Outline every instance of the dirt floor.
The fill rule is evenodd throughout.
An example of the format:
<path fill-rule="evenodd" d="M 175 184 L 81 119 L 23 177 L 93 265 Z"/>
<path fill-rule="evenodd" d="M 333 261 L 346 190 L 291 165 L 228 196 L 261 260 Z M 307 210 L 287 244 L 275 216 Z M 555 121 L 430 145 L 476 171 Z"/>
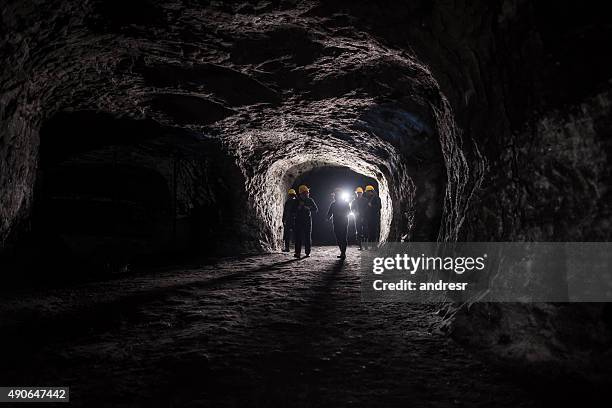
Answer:
<path fill-rule="evenodd" d="M 281 253 L 218 261 L 213 264 L 169 268 L 67 287 L 2 295 L 0 302 L 1 361 L 0 385 L 70 385 L 72 406 L 159 406 L 260 407 L 377 406 L 436 407 L 498 407 L 537 406 L 542 405 L 511 378 L 485 364 L 440 333 L 432 329 L 439 320 L 436 307 L 410 304 L 366 303 L 359 300 L 359 253 L 351 248 L 346 262 L 337 261 L 335 248 L 321 247 L 313 249 L 313 257 L 296 261 L 289 255 Z"/>

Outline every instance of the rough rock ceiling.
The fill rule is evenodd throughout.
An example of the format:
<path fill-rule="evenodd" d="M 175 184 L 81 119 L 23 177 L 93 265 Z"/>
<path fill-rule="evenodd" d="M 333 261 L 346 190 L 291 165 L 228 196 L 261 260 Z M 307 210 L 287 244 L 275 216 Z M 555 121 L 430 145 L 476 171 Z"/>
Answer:
<path fill-rule="evenodd" d="M 20 74 L 7 80 L 14 92 L 5 94 L 6 106 L 14 106 L 6 126 L 24 126 L 17 136 L 22 143 L 6 161 L 7 168 L 18 167 L 23 186 L 21 190 L 7 188 L 5 219 L 16 218 L 30 206 L 32 193 L 29 187 L 36 173 L 36 127 L 63 110 L 101 112 L 123 118 L 154 121 L 168 133 L 182 133 L 182 140 L 164 141 L 164 150 L 183 150 L 183 140 L 187 139 L 191 151 L 206 151 L 211 143 L 197 141 L 214 140 L 244 175 L 244 188 L 260 191 L 265 201 L 277 203 L 270 209 L 253 202 L 248 206 L 268 228 L 255 235 L 264 246 L 274 245 L 281 194 L 279 180 L 290 167 L 309 161 L 348 166 L 380 180 L 389 190 L 385 213 L 392 228 L 383 232 L 397 238 L 414 233 L 414 178 L 425 179 L 420 169 L 431 167 L 439 195 L 444 194 L 444 182 L 439 180 L 445 162 L 449 176 L 445 209 L 450 215 L 444 232 L 451 238 L 466 204 L 456 199 L 470 179 L 467 163 L 457 144 L 458 135 L 450 108 L 428 68 L 410 50 L 391 47 L 364 30 L 353 27 L 354 19 L 343 12 L 324 15 L 316 2 L 269 4 L 262 7 L 231 3 L 202 6 L 188 2 L 167 2 L 160 4 L 144 1 L 128 6 L 113 2 L 73 4 L 58 2 L 55 8 L 33 10 L 14 4 L 13 12 L 24 17 L 11 20 L 11 33 L 35 15 L 48 13 L 36 28 L 37 36 L 9 40 L 6 47 L 16 47 L 13 60 Z M 22 102 L 35 96 L 34 106 Z M 7 237 L 9 225 L 5 223 L 2 236 Z"/>

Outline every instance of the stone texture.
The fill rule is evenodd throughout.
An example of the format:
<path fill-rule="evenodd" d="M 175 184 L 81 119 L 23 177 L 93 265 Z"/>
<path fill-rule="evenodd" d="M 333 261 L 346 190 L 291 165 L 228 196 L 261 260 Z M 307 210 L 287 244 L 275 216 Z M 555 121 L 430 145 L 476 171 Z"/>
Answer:
<path fill-rule="evenodd" d="M 461 135 L 454 125 L 451 110 L 429 70 L 407 50 L 389 47 L 361 28 L 348 30 L 355 21 L 347 15 L 321 15 L 317 4 L 308 2 L 252 9 L 248 6 L 212 4 L 201 10 L 191 3 L 135 4 L 132 15 L 118 5 L 103 5 L 97 2 L 20 5 L 15 2 L 5 8 L 4 52 L 10 57 L 4 87 L 22 96 L 26 86 L 31 86 L 37 106 L 28 108 L 33 135 L 11 127 L 11 119 L 4 120 L 3 139 L 18 138 L 21 144 L 12 144 L 20 158 L 5 160 L 3 212 L 2 242 L 10 245 L 9 234 L 21 231 L 16 226 L 26 219 L 31 207 L 36 161 L 38 131 L 54 115 L 66 110 L 105 112 L 124 119 L 156 121 L 163 132 L 185 131 L 199 139 L 212 141 L 221 147 L 220 162 L 235 163 L 243 174 L 244 184 L 227 186 L 231 189 L 259 191 L 248 203 L 248 217 L 236 219 L 236 227 L 255 219 L 238 238 L 243 238 L 243 248 L 275 248 L 278 242 L 278 222 L 283 184 L 276 181 L 291 168 L 316 160 L 319 165 L 350 165 L 354 170 L 379 179 L 385 204 L 383 235 L 396 239 L 403 237 L 435 238 L 437 231 L 426 220 L 439 220 L 442 209 L 439 196 L 447 191 L 446 210 L 455 213 L 444 225 L 454 229 L 466 204 L 452 199 L 460 196 L 469 166 L 456 146 Z M 427 202 L 414 199 L 415 184 L 433 186 Z M 164 140 L 159 152 L 186 149 L 180 142 Z M 444 165 L 455 178 L 444 187 Z M 9 108 L 18 104 L 6 94 L 2 105 Z M 35 30 L 24 30 L 39 20 L 46 22 Z M 419 227 L 415 214 L 428 214 Z M 205 142 L 191 150 L 206 150 L 209 143 Z M 209 191 L 212 201 L 223 191 Z M 29 170 L 17 171 L 17 162 Z"/>
<path fill-rule="evenodd" d="M 318 1 L 199 2 L 193 1 L 8 1 L 3 5 L 0 28 L 0 52 L 4 63 L 0 83 L 0 248 L 10 253 L 28 233 L 36 203 L 37 185 L 49 170 L 47 164 L 70 160 L 72 164 L 135 165 L 159 175 L 166 182 L 165 197 L 171 204 L 160 239 L 147 241 L 144 254 L 191 245 L 203 250 L 220 231 L 217 250 L 271 250 L 279 245 L 279 212 L 288 175 L 322 165 L 343 165 L 378 179 L 384 204 L 383 238 L 426 240 L 610 240 L 610 54 L 604 50 L 611 32 L 602 7 L 527 0 L 410 2 Z M 572 347 L 560 358 L 546 341 L 535 335 L 541 324 L 511 326 L 517 319 L 484 320 L 489 314 L 530 318 L 539 313 L 562 322 L 568 311 L 552 306 L 475 305 L 460 309 L 453 324 L 455 338 L 503 360 L 530 361 L 531 346 L 551 365 L 576 359 Z M 587 313 L 579 306 L 573 311 L 604 340 L 609 338 L 609 315 L 602 309 Z M 91 121 L 91 129 L 70 140 L 62 137 L 79 117 L 82 122 Z M 546 335 L 563 343 L 562 325 L 553 324 Z M 52 131 L 43 131 L 68 111 L 74 115 Z M 484 324 L 488 335 L 471 337 Z M 109 133 L 107 137 L 94 130 L 99 125 Z M 609 343 L 597 349 L 607 353 Z"/>

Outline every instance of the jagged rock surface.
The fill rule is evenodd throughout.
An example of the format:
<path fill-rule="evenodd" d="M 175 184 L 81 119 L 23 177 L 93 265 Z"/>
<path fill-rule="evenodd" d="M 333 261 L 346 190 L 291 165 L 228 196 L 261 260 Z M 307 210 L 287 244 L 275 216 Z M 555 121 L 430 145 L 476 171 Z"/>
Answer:
<path fill-rule="evenodd" d="M 610 54 L 602 51 L 610 34 L 602 9 L 528 0 L 431 2 L 311 1 L 208 2 L 184 1 L 7 1 L 3 7 L 0 28 L 0 53 L 4 62 L 0 83 L 0 247 L 7 252 L 19 246 L 35 217 L 39 183 L 63 170 L 71 174 L 86 169 L 93 175 L 114 171 L 118 180 L 130 176 L 152 186 L 157 202 L 137 200 L 111 182 L 98 196 L 79 190 L 77 199 L 127 206 L 149 221 L 150 229 L 132 231 L 137 238 L 111 235 L 120 248 L 108 248 L 98 236 L 82 256 L 120 252 L 118 258 L 136 252 L 144 255 L 188 246 L 226 252 L 231 241 L 244 250 L 270 249 L 278 245 L 280 201 L 290 173 L 322 165 L 344 165 L 379 180 L 385 206 L 383 235 L 391 239 L 536 240 L 610 240 Z M 455 320 L 455 337 L 464 343 L 489 314 L 476 312 L 480 306 L 503 314 L 528 316 L 535 312 L 512 306 L 474 305 L 468 317 Z M 502 343 L 513 345 L 539 341 L 529 331 L 493 325 L 488 326 L 492 337 L 474 343 L 499 356 L 494 340 L 499 329 L 511 333 Z M 564 311 L 548 306 L 544 313 L 553 320 Z M 65 232 L 66 245 L 84 238 Z M 603 339 L 611 328 L 598 325 Z M 554 363 L 556 354 L 543 352 Z"/>

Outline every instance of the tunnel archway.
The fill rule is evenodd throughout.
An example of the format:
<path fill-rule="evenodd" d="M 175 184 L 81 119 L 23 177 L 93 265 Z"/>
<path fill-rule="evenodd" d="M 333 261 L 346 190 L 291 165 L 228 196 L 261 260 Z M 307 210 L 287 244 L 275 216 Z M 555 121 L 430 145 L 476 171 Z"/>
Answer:
<path fill-rule="evenodd" d="M 299 177 L 315 169 L 330 168 L 339 168 L 346 169 L 364 180 L 370 179 L 375 181 L 377 185 L 382 204 L 381 215 L 381 240 L 387 240 L 391 232 L 394 213 L 398 208 L 401 197 L 397 195 L 397 202 L 394 209 L 394 201 L 393 192 L 398 193 L 399 189 L 391 190 L 389 185 L 388 176 L 375 165 L 366 161 L 358 153 L 347 150 L 340 150 L 313 149 L 312 152 L 280 158 L 265 171 L 254 175 L 252 183 L 256 184 L 261 183 L 261 203 L 267 203 L 271 205 L 254 205 L 254 210 L 257 215 L 265 219 L 265 223 L 270 226 L 270 248 L 279 248 L 282 236 L 282 212 L 287 190 L 293 185 Z M 321 207 L 320 211 L 327 210 Z"/>
<path fill-rule="evenodd" d="M 201 242 L 225 245 L 226 252 L 270 250 L 277 247 L 280 239 L 280 210 L 284 195 L 284 174 L 295 165 L 317 166 L 324 165 L 345 166 L 379 181 L 382 199 L 387 202 L 380 238 L 394 240 L 455 240 L 463 223 L 468 202 L 479 181 L 471 172 L 482 163 L 478 157 L 464 157 L 464 150 L 471 150 L 454 123 L 454 112 L 428 66 L 412 53 L 390 46 L 369 35 L 344 36 L 305 28 L 319 23 L 314 20 L 288 33 L 283 26 L 251 27 L 245 38 L 252 37 L 258 46 L 245 46 L 244 38 L 229 38 L 229 60 L 223 62 L 207 58 L 190 62 L 155 57 L 119 60 L 116 73 L 125 74 L 126 89 L 134 89 L 132 82 L 137 77 L 139 91 L 125 101 L 122 94 L 99 100 L 99 106 L 83 100 L 71 101 L 73 95 L 57 93 L 55 109 L 69 105 L 73 109 L 92 109 L 111 112 L 124 111 L 121 116 L 155 121 L 161 128 L 182 131 L 181 137 L 171 138 L 159 134 L 173 166 L 175 151 L 191 150 L 205 159 L 191 161 L 189 172 L 216 160 L 224 162 L 218 174 L 187 175 L 189 188 L 197 193 L 176 204 L 175 213 L 184 204 L 186 218 L 204 203 L 200 224 L 204 226 Z M 309 58 L 292 66 L 296 61 L 283 59 L 271 64 L 261 52 L 260 43 L 269 43 L 268 36 L 285 38 L 287 34 L 296 35 L 309 45 Z M 24 210 L 18 215 L 19 205 L 11 205 L 9 217 L 18 221 L 27 215 L 28 208 L 24 203 Z M 11 228 L 3 224 L 0 238 L 4 241 Z M 224 180 L 224 168 L 231 168 L 233 177 Z M 16 191 L 9 199 L 16 202 L 21 196 Z M 78 77 L 71 78 L 76 86 L 84 84 Z M 113 141 L 113 137 L 106 137 L 104 143 Z M 209 149 L 211 145 L 220 146 L 218 150 Z M 221 230 L 226 240 L 217 237 Z"/>
<path fill-rule="evenodd" d="M 244 193 L 232 186 L 244 184 L 241 174 L 215 141 L 195 139 L 194 134 L 160 124 L 152 120 L 123 117 L 112 113 L 83 110 L 57 113 L 43 123 L 40 135 L 40 155 L 32 216 L 28 232 L 22 240 L 14 261 L 26 271 L 38 275 L 38 259 L 45 259 L 69 274 L 84 269 L 99 272 L 114 272 L 125 270 L 128 264 L 165 262 L 180 254 L 208 255 L 235 251 L 236 247 L 252 241 L 245 230 L 237 243 L 236 234 L 238 214 L 243 214 Z"/>

